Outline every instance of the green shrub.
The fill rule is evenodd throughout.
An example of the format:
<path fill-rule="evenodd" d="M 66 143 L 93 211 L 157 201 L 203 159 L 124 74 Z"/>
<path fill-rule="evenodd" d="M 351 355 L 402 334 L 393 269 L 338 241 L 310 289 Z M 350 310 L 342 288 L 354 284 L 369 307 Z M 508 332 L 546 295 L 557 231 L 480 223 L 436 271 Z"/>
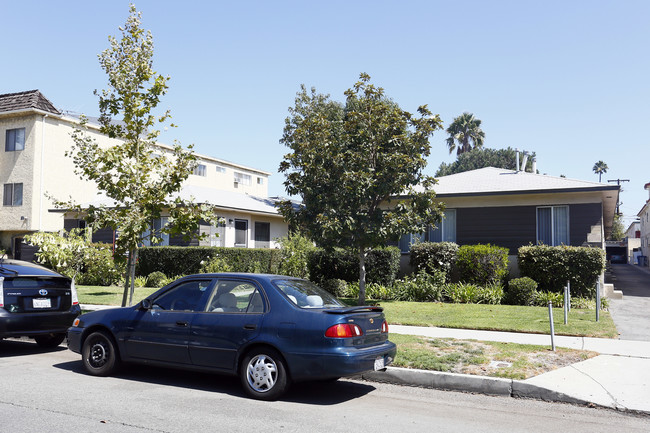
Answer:
<path fill-rule="evenodd" d="M 454 303 L 490 304 L 492 305 L 496 305 L 501 303 L 504 296 L 504 291 L 502 286 L 496 283 L 484 286 L 467 283 L 454 283 L 445 285 L 444 292 L 446 299 Z"/>
<path fill-rule="evenodd" d="M 409 262 L 415 273 L 422 271 L 432 274 L 434 270 L 443 271 L 449 277 L 452 267 L 456 260 L 458 249 L 458 245 L 451 242 L 424 242 L 411 246 Z"/>
<path fill-rule="evenodd" d="M 506 277 L 508 273 L 508 249 L 488 244 L 481 244 L 477 245 L 466 245 L 459 247 L 456 260 L 455 267 L 459 274 L 460 281 L 462 282 L 480 285 L 486 285 L 494 283 L 501 283 Z"/>
<path fill-rule="evenodd" d="M 134 280 L 134 286 L 139 288 L 146 287 L 147 279 L 146 277 L 142 276 L 136 276 Z"/>
<path fill-rule="evenodd" d="M 84 257 L 82 270 L 78 277 L 78 284 L 102 286 L 109 286 L 120 282 L 124 273 L 124 267 L 116 264 L 114 261 L 111 249 L 104 244 L 91 244 L 91 247 L 85 252 Z"/>
<path fill-rule="evenodd" d="M 538 283 L 529 277 L 523 277 L 510 280 L 505 298 L 506 302 L 511 305 L 533 305 L 536 301 Z"/>
<path fill-rule="evenodd" d="M 439 302 L 443 301 L 443 289 L 446 277 L 444 272 L 434 270 L 432 274 L 421 272 L 412 276 L 408 276 L 403 279 L 395 281 L 393 288 L 393 296 L 395 300 L 404 301 L 429 302 Z"/>
<path fill-rule="evenodd" d="M 228 262 L 224 258 L 218 254 L 214 254 L 216 255 L 204 261 L 200 270 L 201 273 L 212 273 L 231 272 L 232 268 Z"/>
<path fill-rule="evenodd" d="M 279 239 L 281 247 L 281 259 L 279 265 L 278 273 L 284 275 L 305 279 L 309 279 L 309 254 L 316 249 L 314 244 L 306 237 L 299 233 L 292 233 L 288 237 Z"/>
<path fill-rule="evenodd" d="M 164 286 L 166 284 L 162 284 L 167 280 L 167 278 L 164 273 L 163 273 L 159 271 L 154 271 L 147 276 L 147 286 L 150 287 L 159 288 Z"/>
<path fill-rule="evenodd" d="M 365 288 L 366 292 L 366 300 L 393 300 L 393 291 L 389 288 L 385 286 L 375 283 L 367 283 Z M 359 283 L 357 282 L 347 283 L 347 288 L 346 292 L 345 297 L 358 298 L 359 294 Z"/>
<path fill-rule="evenodd" d="M 205 262 L 216 256 L 222 257 L 228 264 L 234 272 L 256 272 L 277 274 L 281 258 L 281 251 L 276 249 L 227 248 L 223 247 L 179 247 L 166 246 L 162 247 L 144 247 L 139 250 L 138 264 L 136 271 L 138 275 L 147 275 L 157 270 L 167 275 L 185 275 L 199 273 Z"/>
<path fill-rule="evenodd" d="M 548 306 L 548 303 L 551 302 L 554 308 L 558 308 L 563 307 L 564 301 L 563 294 L 553 292 L 544 291 L 540 292 L 536 292 L 535 297 L 534 304 L 537 306 Z"/>
<path fill-rule="evenodd" d="M 329 251 L 322 249 L 316 249 L 309 254 L 308 264 L 310 279 L 318 283 L 332 279 L 341 279 L 351 283 L 359 280 L 359 259 L 357 254 L 350 250 L 344 249 L 336 249 Z M 393 247 L 370 250 L 366 258 L 366 282 L 392 286 L 399 269 L 399 262 L 401 254 L 398 248 Z"/>
<path fill-rule="evenodd" d="M 336 279 L 329 279 L 331 280 L 326 280 L 322 282 L 319 286 L 335 296 L 340 297 L 348 297 L 348 284 L 344 280 Z M 357 295 L 358 298 L 358 292 Z"/>
<path fill-rule="evenodd" d="M 495 305 L 501 304 L 505 295 L 504 289 L 502 285 L 498 283 L 495 283 L 484 286 L 480 286 L 474 303 L 484 304 Z"/>
<path fill-rule="evenodd" d="M 599 248 L 563 246 L 552 247 L 540 245 L 520 247 L 518 251 L 518 262 L 521 275 L 530 277 L 538 282 L 541 290 L 553 292 L 562 293 L 567 281 L 570 281 L 572 295 L 581 296 L 591 298 L 595 297 L 595 284 L 605 268 L 605 252 Z"/>

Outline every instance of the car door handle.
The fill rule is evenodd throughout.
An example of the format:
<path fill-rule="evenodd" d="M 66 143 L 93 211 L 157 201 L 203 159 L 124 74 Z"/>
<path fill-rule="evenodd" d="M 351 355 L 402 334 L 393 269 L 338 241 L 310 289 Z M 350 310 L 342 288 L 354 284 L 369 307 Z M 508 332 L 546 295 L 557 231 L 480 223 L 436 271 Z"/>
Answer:
<path fill-rule="evenodd" d="M 182 327 L 188 327 L 188 322 L 184 321 L 177 321 L 176 324 L 177 326 Z"/>
<path fill-rule="evenodd" d="M 246 324 L 245 326 L 244 324 L 244 329 L 247 330 L 254 330 L 258 327 L 256 325 L 252 324 Z"/>

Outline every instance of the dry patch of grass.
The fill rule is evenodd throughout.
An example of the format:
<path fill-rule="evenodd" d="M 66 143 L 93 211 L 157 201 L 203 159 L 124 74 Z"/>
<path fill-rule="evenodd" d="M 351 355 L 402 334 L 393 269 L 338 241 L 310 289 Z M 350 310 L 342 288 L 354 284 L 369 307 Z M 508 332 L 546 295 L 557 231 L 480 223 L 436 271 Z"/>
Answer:
<path fill-rule="evenodd" d="M 549 347 L 543 346 L 469 340 L 463 340 L 436 338 L 391 334 L 391 340 L 397 344 L 398 350 L 393 366 L 457 373 L 517 379 L 524 379 L 594 357 L 598 353 L 560 348 L 553 352 Z"/>

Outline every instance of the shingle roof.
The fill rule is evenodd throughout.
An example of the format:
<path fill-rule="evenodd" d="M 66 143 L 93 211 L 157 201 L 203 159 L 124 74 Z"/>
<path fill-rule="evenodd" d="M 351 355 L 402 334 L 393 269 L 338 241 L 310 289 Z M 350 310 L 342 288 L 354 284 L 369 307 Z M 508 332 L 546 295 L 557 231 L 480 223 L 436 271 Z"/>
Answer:
<path fill-rule="evenodd" d="M 35 109 L 56 114 L 61 114 L 47 98 L 38 90 L 32 90 L 15 93 L 3 94 L 0 95 L 0 113 L 7 112 Z"/>
<path fill-rule="evenodd" d="M 531 173 L 497 168 L 489 167 L 436 178 L 439 182 L 433 187 L 437 196 L 464 195 L 489 195 L 504 194 L 577 191 L 594 191 L 617 190 L 618 186 L 599 183 Z"/>

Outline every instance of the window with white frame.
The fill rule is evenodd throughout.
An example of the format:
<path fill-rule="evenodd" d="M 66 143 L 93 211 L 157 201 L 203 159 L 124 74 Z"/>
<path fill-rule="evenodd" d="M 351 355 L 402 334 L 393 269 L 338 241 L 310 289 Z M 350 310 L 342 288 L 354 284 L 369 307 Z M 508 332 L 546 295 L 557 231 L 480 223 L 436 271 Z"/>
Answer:
<path fill-rule="evenodd" d="M 223 166 L 217 164 L 216 167 L 216 172 L 221 174 L 226 173 L 226 168 Z"/>
<path fill-rule="evenodd" d="M 246 220 L 235 219 L 234 223 L 235 227 L 235 247 L 242 247 L 246 248 L 248 246 L 247 242 L 248 238 L 248 221 Z"/>
<path fill-rule="evenodd" d="M 259 185 L 263 185 L 264 183 L 264 178 L 260 177 L 257 177 L 257 184 Z"/>
<path fill-rule="evenodd" d="M 19 128 L 15 129 L 10 129 L 6 130 L 5 151 L 17 151 L 24 150 L 25 144 L 25 128 Z"/>
<path fill-rule="evenodd" d="M 428 234 L 428 242 L 456 242 L 456 209 L 448 209 L 444 211 L 444 215 L 442 219 L 435 229 L 430 227 Z"/>
<path fill-rule="evenodd" d="M 224 220 L 220 220 L 217 224 L 210 227 L 210 246 L 215 247 L 225 247 L 225 229 L 226 225 Z"/>
<path fill-rule="evenodd" d="M 207 170 L 206 165 L 202 164 L 199 164 L 194 168 L 193 173 L 194 175 L 199 176 L 206 177 L 207 173 Z"/>
<path fill-rule="evenodd" d="M 254 233 L 255 239 L 255 248 L 270 248 L 270 239 L 271 241 L 270 232 L 270 222 L 255 222 L 255 235 Z"/>
<path fill-rule="evenodd" d="M 23 183 L 10 183 L 8 184 L 4 184 L 3 206 L 22 206 L 23 202 Z"/>
<path fill-rule="evenodd" d="M 570 245 L 569 232 L 569 206 L 547 206 L 547 207 L 537 207 L 537 244 L 541 244 L 551 246 L 566 245 Z"/>
<path fill-rule="evenodd" d="M 248 186 L 252 185 L 251 184 L 252 179 L 251 175 L 246 174 L 238 172 L 234 172 L 234 181 L 236 184 L 240 184 Z"/>
<path fill-rule="evenodd" d="M 170 246 L 170 238 L 168 233 L 161 232 L 162 230 L 168 223 L 168 217 L 162 217 L 153 219 L 150 225 L 150 229 L 146 231 L 143 235 L 143 244 L 146 246 Z M 159 239 L 159 242 L 152 242 L 152 235 Z"/>

